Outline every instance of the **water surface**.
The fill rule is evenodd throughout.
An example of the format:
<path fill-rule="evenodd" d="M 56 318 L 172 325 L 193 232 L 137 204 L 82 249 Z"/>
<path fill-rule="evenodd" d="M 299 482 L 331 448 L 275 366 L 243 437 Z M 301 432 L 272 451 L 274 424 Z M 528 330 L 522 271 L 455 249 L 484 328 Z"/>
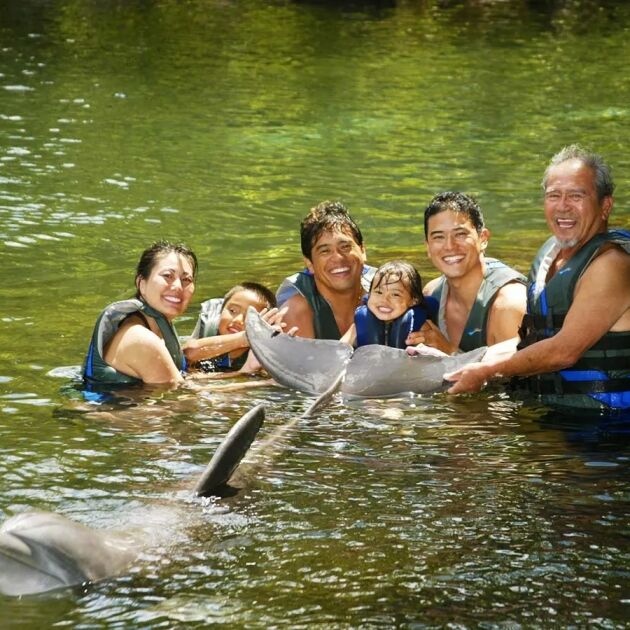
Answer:
<path fill-rule="evenodd" d="M 72 386 L 96 316 L 105 304 L 130 295 L 138 252 L 157 237 L 188 241 L 202 261 L 193 308 L 177 325 L 182 335 L 191 332 L 199 303 L 248 278 L 274 285 L 300 265 L 298 225 L 308 208 L 324 198 L 346 201 L 365 233 L 371 263 L 402 256 L 416 263 L 426 280 L 434 276 L 422 244 L 421 211 L 433 194 L 448 188 L 477 194 L 493 235 L 489 252 L 524 271 L 546 235 L 538 186 L 546 160 L 563 145 L 576 140 L 594 147 L 610 159 L 618 185 L 614 224 L 630 228 L 628 184 L 630 9 L 620 2 L 289 2 L 8 0 L 0 13 L 0 247 L 4 272 L 0 292 L 0 514 L 3 518 L 32 507 L 57 511 L 95 527 L 137 527 L 152 523 L 163 534 L 123 577 L 52 597 L 0 601 L 5 627 L 239 627 L 623 627 L 628 622 L 628 442 L 606 426 L 558 422 L 498 391 L 459 399 L 438 396 L 334 405 L 292 430 L 282 451 L 234 498 L 213 502 L 194 501 L 187 490 L 230 425 L 254 403 L 269 403 L 263 437 L 301 413 L 309 401 L 297 394 L 273 388 L 234 393 L 148 390 L 102 406 L 85 404 Z"/>

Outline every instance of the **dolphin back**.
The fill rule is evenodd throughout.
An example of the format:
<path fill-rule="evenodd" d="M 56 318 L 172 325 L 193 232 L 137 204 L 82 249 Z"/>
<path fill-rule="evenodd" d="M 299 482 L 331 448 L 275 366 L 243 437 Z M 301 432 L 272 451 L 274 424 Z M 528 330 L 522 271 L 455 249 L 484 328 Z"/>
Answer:
<path fill-rule="evenodd" d="M 330 389 L 337 380 L 352 356 L 353 350 L 351 346 L 340 341 L 308 339 L 277 332 L 263 320 L 254 308 L 250 306 L 246 320 L 246 330 L 249 343 L 259 362 L 276 381 L 285 386 L 312 395 L 319 395 Z"/>

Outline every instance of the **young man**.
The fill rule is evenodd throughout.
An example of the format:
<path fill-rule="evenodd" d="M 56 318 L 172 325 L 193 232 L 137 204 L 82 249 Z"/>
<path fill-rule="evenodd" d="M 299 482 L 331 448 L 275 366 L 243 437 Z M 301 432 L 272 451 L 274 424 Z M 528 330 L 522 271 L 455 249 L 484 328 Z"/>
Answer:
<path fill-rule="evenodd" d="M 341 202 L 324 201 L 313 208 L 301 223 L 301 246 L 306 269 L 285 279 L 278 290 L 277 295 L 278 306 L 288 309 L 283 319 L 289 329 L 297 326 L 297 336 L 322 339 L 339 339 L 353 323 L 355 310 L 368 289 L 374 269 L 365 265 L 366 257 L 361 231 Z"/>
<path fill-rule="evenodd" d="M 437 299 L 440 304 L 438 316 L 439 327 L 428 320 L 419 333 L 415 334 L 414 341 L 435 347 L 449 354 L 459 351 L 469 351 L 482 346 L 495 344 L 517 336 L 526 305 L 525 277 L 502 262 L 484 255 L 491 234 L 485 226 L 481 209 L 473 198 L 459 192 L 444 192 L 435 196 L 425 210 L 424 226 L 428 257 L 442 275 L 425 286 L 424 293 Z"/>
<path fill-rule="evenodd" d="M 572 144 L 553 157 L 543 179 L 545 217 L 552 236 L 539 251 L 530 271 L 528 297 L 528 316 L 524 319 L 525 328 L 520 349 L 479 364 L 473 364 L 447 377 L 455 383 L 449 391 L 453 393 L 478 391 L 491 378 L 519 376 L 521 385 L 541 397 L 542 402 L 558 408 L 596 410 L 604 414 L 630 411 L 630 232 L 622 230 L 608 231 L 608 221 L 613 205 L 614 186 L 609 168 L 601 157 Z"/>

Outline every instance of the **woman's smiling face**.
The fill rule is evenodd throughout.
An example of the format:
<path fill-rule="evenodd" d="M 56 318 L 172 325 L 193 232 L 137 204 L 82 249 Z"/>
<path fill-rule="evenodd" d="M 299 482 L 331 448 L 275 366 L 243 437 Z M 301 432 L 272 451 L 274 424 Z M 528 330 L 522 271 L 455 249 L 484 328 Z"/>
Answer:
<path fill-rule="evenodd" d="M 172 320 L 185 312 L 194 293 L 195 288 L 192 264 L 186 257 L 175 252 L 170 252 L 157 259 L 147 278 L 138 277 L 137 284 L 140 294 L 147 304 L 163 314 L 167 319 Z"/>

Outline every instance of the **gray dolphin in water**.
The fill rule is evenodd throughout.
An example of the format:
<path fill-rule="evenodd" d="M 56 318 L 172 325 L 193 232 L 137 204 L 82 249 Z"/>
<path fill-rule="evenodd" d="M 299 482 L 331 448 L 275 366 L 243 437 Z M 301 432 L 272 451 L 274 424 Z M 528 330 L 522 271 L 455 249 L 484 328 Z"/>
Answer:
<path fill-rule="evenodd" d="M 251 347 L 258 360 L 278 383 L 311 395 L 322 395 L 337 383 L 338 390 L 349 397 L 366 398 L 376 398 L 389 397 L 405 393 L 428 394 L 445 390 L 449 385 L 443 378 L 444 373 L 456 371 L 468 363 L 481 360 L 487 348 L 483 347 L 466 353 L 450 356 L 410 355 L 404 350 L 378 345 L 362 346 L 355 350 L 349 345 L 340 341 L 307 339 L 278 332 L 261 318 L 255 309 L 249 308 L 246 320 L 246 332 Z"/>
<path fill-rule="evenodd" d="M 99 580 L 118 575 L 131 564 L 147 541 L 146 534 L 92 529 L 56 513 L 33 511 L 19 514 L 5 521 L 0 529 L 0 594 L 12 596 L 30 595 Z M 250 447 L 264 421 L 265 413 L 263 405 L 257 405 L 238 420 L 222 441 L 195 487 L 196 496 L 221 494 L 237 469 L 240 462 Z"/>

